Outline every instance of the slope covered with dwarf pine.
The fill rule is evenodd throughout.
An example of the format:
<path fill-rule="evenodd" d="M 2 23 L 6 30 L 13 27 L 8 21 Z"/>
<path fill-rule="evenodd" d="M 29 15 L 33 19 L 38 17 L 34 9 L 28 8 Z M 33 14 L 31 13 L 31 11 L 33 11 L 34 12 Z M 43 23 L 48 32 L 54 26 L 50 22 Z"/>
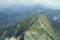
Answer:
<path fill-rule="evenodd" d="M 42 14 L 38 14 L 36 15 L 31 18 L 26 19 L 22 20 L 19 21 L 21 22 L 19 22 L 13 27 L 9 27 L 2 29 L 0 29 L 1 30 L 0 33 L 1 37 L 0 35 L 0 40 L 59 40 L 59 37 L 54 30 L 52 26 L 50 21 Z"/>

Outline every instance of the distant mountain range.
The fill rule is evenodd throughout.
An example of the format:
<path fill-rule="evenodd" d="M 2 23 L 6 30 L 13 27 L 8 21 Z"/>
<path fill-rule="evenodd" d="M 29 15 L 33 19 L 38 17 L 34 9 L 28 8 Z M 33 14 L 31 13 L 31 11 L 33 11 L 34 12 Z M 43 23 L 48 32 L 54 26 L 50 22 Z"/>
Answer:
<path fill-rule="evenodd" d="M 56 30 L 60 31 L 60 20 L 59 22 L 60 18 L 60 10 L 50 9 L 46 7 L 42 6 L 44 5 L 39 5 L 27 6 L 13 5 L 15 6 L 12 6 L 1 11 L 0 14 L 0 28 L 3 27 L 3 28 L 9 26 L 13 26 L 18 22 L 23 19 L 29 18 L 37 14 L 42 14 L 46 15 L 47 18 L 51 21 L 54 28 L 56 28 Z"/>

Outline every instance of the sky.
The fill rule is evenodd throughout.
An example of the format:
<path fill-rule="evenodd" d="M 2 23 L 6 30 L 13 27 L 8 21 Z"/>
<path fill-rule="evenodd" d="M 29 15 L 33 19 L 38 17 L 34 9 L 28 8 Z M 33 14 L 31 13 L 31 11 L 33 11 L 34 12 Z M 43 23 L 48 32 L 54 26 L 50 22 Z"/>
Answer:
<path fill-rule="evenodd" d="M 17 5 L 15 4 L 20 5 L 26 5 L 33 6 L 31 5 L 41 4 L 46 6 L 49 7 L 49 6 L 52 7 L 60 8 L 60 0 L 0 0 L 0 9 L 3 8 L 10 7 L 12 5 Z"/>

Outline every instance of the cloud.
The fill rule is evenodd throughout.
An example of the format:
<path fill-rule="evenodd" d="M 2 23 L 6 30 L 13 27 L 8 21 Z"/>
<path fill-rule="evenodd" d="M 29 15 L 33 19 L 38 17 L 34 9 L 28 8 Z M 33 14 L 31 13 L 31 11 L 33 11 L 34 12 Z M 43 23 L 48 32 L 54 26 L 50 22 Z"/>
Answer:
<path fill-rule="evenodd" d="M 48 7 L 49 6 L 60 8 L 60 0 L 0 0 L 0 10 L 2 6 L 2 8 L 7 7 L 11 7 L 9 6 L 17 4 L 20 5 L 28 5 L 32 6 L 30 5 L 40 4 L 44 5 Z"/>

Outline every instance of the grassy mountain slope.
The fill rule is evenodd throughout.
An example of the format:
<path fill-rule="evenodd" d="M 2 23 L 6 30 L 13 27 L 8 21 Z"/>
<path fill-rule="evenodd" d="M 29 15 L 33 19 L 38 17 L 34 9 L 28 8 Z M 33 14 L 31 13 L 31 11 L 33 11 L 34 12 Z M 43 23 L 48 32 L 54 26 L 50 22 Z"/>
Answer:
<path fill-rule="evenodd" d="M 52 26 L 51 25 L 50 21 L 42 14 L 39 14 L 34 16 L 31 18 L 27 18 L 29 19 L 22 20 L 19 22 L 13 27 L 9 27 L 2 29 L 0 29 L 0 30 L 1 34 L 0 32 L 1 37 L 0 35 L 0 40 L 59 40 L 59 37 L 55 32 Z"/>

